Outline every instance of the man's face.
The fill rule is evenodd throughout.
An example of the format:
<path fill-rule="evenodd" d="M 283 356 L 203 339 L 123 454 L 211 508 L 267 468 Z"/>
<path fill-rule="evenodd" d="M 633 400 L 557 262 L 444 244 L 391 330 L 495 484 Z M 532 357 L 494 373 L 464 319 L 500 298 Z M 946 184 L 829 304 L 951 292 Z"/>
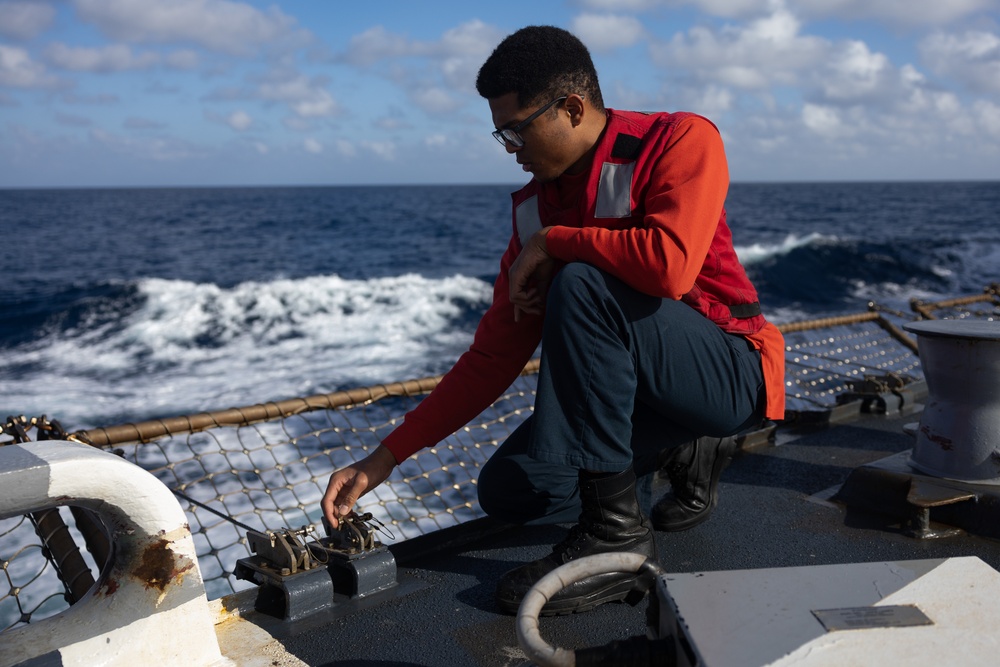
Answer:
<path fill-rule="evenodd" d="M 574 147 L 572 132 L 573 128 L 569 115 L 560 103 L 553 106 L 553 110 L 544 112 L 519 131 L 524 145 L 518 148 L 506 142 L 506 150 L 514 155 L 523 170 L 532 174 L 537 181 L 544 182 L 554 180 L 572 167 L 581 157 Z M 513 128 L 551 100 L 545 100 L 535 106 L 523 109 L 519 106 L 516 92 L 488 100 L 494 125 L 498 130 Z"/>

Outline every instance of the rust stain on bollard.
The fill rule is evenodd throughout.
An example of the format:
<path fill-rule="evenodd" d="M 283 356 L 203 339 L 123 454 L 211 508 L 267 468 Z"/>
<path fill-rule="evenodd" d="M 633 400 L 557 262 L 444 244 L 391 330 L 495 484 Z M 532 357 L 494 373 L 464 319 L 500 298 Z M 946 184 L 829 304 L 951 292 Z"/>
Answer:
<path fill-rule="evenodd" d="M 952 439 L 936 434 L 932 433 L 927 426 L 922 426 L 920 430 L 926 437 L 931 442 L 939 446 L 943 451 L 952 451 L 954 447 Z"/>
<path fill-rule="evenodd" d="M 139 564 L 131 573 L 142 581 L 147 588 L 156 588 L 163 594 L 170 583 L 181 583 L 185 573 L 194 567 L 194 563 L 189 559 L 179 557 L 170 549 L 171 544 L 169 540 L 161 538 L 155 541 L 143 550 Z"/>

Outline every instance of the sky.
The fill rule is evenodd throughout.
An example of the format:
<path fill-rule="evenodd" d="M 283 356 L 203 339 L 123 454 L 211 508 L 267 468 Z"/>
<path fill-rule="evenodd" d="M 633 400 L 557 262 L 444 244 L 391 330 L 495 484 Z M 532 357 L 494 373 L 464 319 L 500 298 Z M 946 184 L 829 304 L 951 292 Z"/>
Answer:
<path fill-rule="evenodd" d="M 524 25 L 547 24 L 570 30 L 591 48 L 607 107 L 648 111 L 691 111 L 712 119 L 724 138 L 733 182 L 951 180 L 1000 180 L 1000 0 L 508 0 L 499 3 L 330 0 L 0 0 L 0 187 L 89 187 L 521 183 L 526 176 L 493 137 L 488 105 L 475 91 L 475 73 L 501 39 Z"/>

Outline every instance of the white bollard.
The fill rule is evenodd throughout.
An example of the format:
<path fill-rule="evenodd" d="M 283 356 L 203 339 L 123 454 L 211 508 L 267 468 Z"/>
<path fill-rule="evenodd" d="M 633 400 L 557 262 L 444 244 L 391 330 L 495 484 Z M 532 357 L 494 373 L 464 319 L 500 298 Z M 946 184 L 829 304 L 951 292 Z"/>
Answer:
<path fill-rule="evenodd" d="M 931 320 L 905 324 L 904 328 L 917 334 L 919 355 L 927 384 L 929 397 L 922 414 L 910 463 L 917 470 L 938 477 L 980 484 L 1000 485 L 1000 323 L 980 320 Z"/>
<path fill-rule="evenodd" d="M 111 528 L 112 556 L 86 597 L 56 616 L 5 632 L 0 639 L 0 667 L 10 667 L 22 663 L 70 666 L 209 665 L 232 665 L 220 652 L 187 519 L 172 493 L 155 476 L 115 455 L 82 444 L 60 441 L 48 441 L 0 446 L 0 518 L 62 506 L 79 506 L 95 511 Z"/>

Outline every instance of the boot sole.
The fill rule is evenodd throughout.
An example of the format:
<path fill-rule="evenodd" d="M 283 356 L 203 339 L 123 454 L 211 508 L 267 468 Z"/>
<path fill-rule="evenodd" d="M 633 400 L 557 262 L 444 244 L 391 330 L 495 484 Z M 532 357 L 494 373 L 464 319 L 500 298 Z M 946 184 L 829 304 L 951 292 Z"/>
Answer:
<path fill-rule="evenodd" d="M 663 532 L 680 532 L 688 530 L 695 527 L 708 520 L 717 503 L 717 498 L 713 498 L 712 502 L 703 510 L 681 521 L 668 522 L 662 521 L 658 521 L 654 518 L 650 520 L 654 529 Z"/>

